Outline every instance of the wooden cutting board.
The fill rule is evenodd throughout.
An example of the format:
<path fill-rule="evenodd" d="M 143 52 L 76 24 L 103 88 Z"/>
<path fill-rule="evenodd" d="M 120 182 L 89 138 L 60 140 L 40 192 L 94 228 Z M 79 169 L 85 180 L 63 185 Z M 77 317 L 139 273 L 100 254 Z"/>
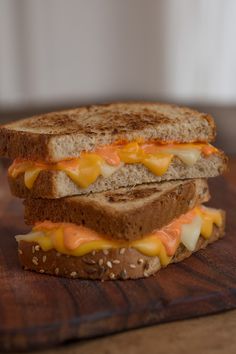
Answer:
<path fill-rule="evenodd" d="M 222 178 L 216 178 L 211 181 L 212 200 L 210 204 L 227 210 L 227 228 L 226 237 L 179 264 L 169 266 L 159 272 L 156 276 L 146 279 L 134 281 L 111 281 L 105 282 L 72 280 L 43 275 L 21 270 L 17 258 L 16 243 L 13 236 L 28 230 L 23 221 L 23 210 L 20 201 L 11 197 L 8 190 L 5 173 L 0 176 L 0 320 L 0 350 L 27 350 L 53 346 L 70 340 L 93 337 L 159 323 L 209 314 L 236 308 L 236 189 Z"/>

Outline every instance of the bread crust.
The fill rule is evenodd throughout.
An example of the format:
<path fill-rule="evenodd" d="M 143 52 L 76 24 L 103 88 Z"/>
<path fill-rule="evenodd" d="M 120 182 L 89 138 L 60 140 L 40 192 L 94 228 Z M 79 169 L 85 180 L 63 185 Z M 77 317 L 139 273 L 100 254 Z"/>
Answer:
<path fill-rule="evenodd" d="M 83 150 L 90 151 L 99 146 L 109 144 L 121 139 L 130 141 L 141 137 L 147 140 L 154 140 L 167 142 L 171 141 L 180 142 L 209 142 L 214 140 L 216 132 L 215 125 L 213 118 L 209 115 L 186 107 L 179 107 L 175 105 L 145 102 L 129 102 L 125 103 L 116 103 L 105 105 L 90 106 L 59 112 L 54 112 L 25 119 L 19 121 L 4 125 L 0 127 L 0 156 L 14 159 L 19 157 L 54 162 L 69 158 L 77 157 Z"/>
<path fill-rule="evenodd" d="M 103 235 L 116 239 L 134 240 L 166 225 L 176 218 L 190 210 L 196 206 L 209 200 L 210 196 L 208 186 L 206 180 L 189 180 L 185 181 L 179 181 L 160 184 L 153 184 L 137 186 L 130 190 L 124 189 L 104 193 L 92 194 L 89 196 L 82 196 L 52 200 L 27 198 L 24 203 L 25 207 L 25 222 L 28 224 L 34 224 L 40 221 L 49 220 L 53 222 L 69 222 L 90 228 Z"/>
<path fill-rule="evenodd" d="M 136 250 L 131 248 L 123 249 L 114 249 L 103 251 L 97 251 L 81 257 L 68 256 L 52 250 L 45 252 L 37 246 L 37 244 L 32 242 L 20 241 L 18 247 L 20 263 L 24 268 L 38 272 L 64 277 L 72 278 L 108 280 L 121 279 L 136 279 L 151 276 L 161 269 L 161 265 L 158 257 L 149 257 L 142 254 Z M 208 244 L 212 243 L 224 236 L 224 225 L 220 228 L 214 226 L 212 236 L 207 240 L 200 236 L 194 252 L 206 248 Z M 182 244 L 177 250 L 176 254 L 170 263 L 177 263 L 190 256 L 193 252 L 188 251 Z M 224 216 L 223 210 L 222 215 Z"/>
<path fill-rule="evenodd" d="M 201 156 L 199 160 L 192 166 L 188 166 L 182 162 L 179 158 L 175 157 L 172 161 L 166 173 L 161 176 L 157 176 L 151 172 L 144 166 L 140 164 L 126 164 L 108 178 L 105 178 L 101 176 L 91 185 L 86 190 L 79 187 L 62 171 L 42 171 L 37 178 L 31 190 L 27 189 L 24 182 L 24 174 L 20 174 L 18 177 L 14 178 L 10 176 L 8 178 L 11 191 L 13 195 L 24 199 L 29 197 L 36 198 L 44 198 L 53 199 L 76 195 L 100 192 L 117 189 L 123 187 L 131 187 L 140 184 L 192 178 L 205 178 L 214 177 L 224 172 L 227 167 L 227 157 L 220 151 L 209 156 Z"/>

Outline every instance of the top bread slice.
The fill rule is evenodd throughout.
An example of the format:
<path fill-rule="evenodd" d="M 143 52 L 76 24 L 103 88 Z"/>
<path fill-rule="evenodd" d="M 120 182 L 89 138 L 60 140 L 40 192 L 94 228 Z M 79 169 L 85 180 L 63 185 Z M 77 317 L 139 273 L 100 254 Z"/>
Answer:
<path fill-rule="evenodd" d="M 99 146 L 110 144 L 116 141 L 121 140 L 131 141 L 138 138 L 142 138 L 146 140 L 154 140 L 164 142 L 177 142 L 181 143 L 194 142 L 210 142 L 214 140 L 216 131 L 214 122 L 211 116 L 185 107 L 180 107 L 173 105 L 157 103 L 148 103 L 135 102 L 131 103 L 116 103 L 105 105 L 100 105 L 85 107 L 41 115 L 7 124 L 0 127 L 0 156 L 12 158 L 25 158 L 50 162 L 55 162 L 69 158 L 78 157 L 81 151 L 90 151 Z"/>
<path fill-rule="evenodd" d="M 24 201 L 25 209 L 25 222 L 30 225 L 40 221 L 49 220 L 53 222 L 68 222 L 83 225 L 94 230 L 99 233 L 115 239 L 130 240 L 138 239 L 147 234 L 166 225 L 176 218 L 190 210 L 196 206 L 209 200 L 210 196 L 207 181 L 204 179 L 194 179 L 192 180 L 187 180 L 145 184 L 129 188 L 125 188 L 82 196 L 71 197 L 56 199 L 40 199 L 28 198 Z"/>

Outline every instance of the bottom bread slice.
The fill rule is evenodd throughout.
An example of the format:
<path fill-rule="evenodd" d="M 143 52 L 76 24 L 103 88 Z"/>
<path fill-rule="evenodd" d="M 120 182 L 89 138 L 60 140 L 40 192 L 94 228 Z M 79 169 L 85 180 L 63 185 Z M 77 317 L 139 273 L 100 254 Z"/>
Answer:
<path fill-rule="evenodd" d="M 156 273 L 162 267 L 160 263 L 159 257 L 152 257 L 144 255 L 133 248 L 128 248 L 112 249 L 100 251 L 94 251 L 83 256 L 71 256 L 59 253 L 55 250 L 43 251 L 36 242 L 20 241 L 18 245 L 18 249 L 20 262 L 24 268 L 38 272 L 50 274 L 65 277 L 74 278 L 108 280 L 119 279 L 134 279 L 147 277 Z M 188 257 L 194 252 L 204 248 L 209 244 L 214 242 L 224 236 L 224 221 L 222 226 L 218 227 L 214 225 L 212 234 L 210 238 L 205 240 L 201 235 L 193 252 L 187 250 L 181 243 L 170 263 L 179 262 Z"/>

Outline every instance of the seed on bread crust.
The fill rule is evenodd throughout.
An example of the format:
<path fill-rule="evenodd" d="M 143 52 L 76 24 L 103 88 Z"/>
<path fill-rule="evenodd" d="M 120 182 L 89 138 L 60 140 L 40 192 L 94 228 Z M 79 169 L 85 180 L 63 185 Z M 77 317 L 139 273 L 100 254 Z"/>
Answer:
<path fill-rule="evenodd" d="M 111 261 L 113 262 L 111 263 L 116 264 L 120 264 L 120 260 L 116 259 Z"/>
<path fill-rule="evenodd" d="M 144 259 L 140 258 L 139 258 L 137 262 L 139 264 L 144 264 Z"/>
<path fill-rule="evenodd" d="M 112 268 L 112 264 L 111 261 L 107 261 L 106 265 L 110 268 Z"/>
<path fill-rule="evenodd" d="M 58 275 L 59 273 L 59 268 L 55 268 L 55 274 Z"/>
<path fill-rule="evenodd" d="M 76 277 L 77 276 L 77 272 L 74 271 L 70 273 L 71 278 L 72 277 Z"/>
<path fill-rule="evenodd" d="M 104 262 L 104 261 L 101 257 L 98 261 L 99 266 L 102 266 Z"/>
<path fill-rule="evenodd" d="M 85 261 L 84 262 L 90 265 L 92 265 L 96 264 L 96 261 L 94 259 L 88 258 L 90 259 L 85 259 Z"/>
<path fill-rule="evenodd" d="M 106 249 L 103 250 L 104 255 L 108 255 L 109 251 Z"/>
<path fill-rule="evenodd" d="M 36 250 L 34 251 L 39 251 L 40 250 L 40 246 L 39 245 L 35 245 L 34 249 Z"/>
<path fill-rule="evenodd" d="M 32 259 L 32 263 L 36 265 L 38 265 L 38 259 L 35 255 Z"/>
<path fill-rule="evenodd" d="M 133 269 L 137 268 L 136 267 L 136 265 L 134 264 L 130 264 L 129 267 Z"/>
<path fill-rule="evenodd" d="M 45 254 L 42 258 L 43 263 L 45 263 L 47 258 L 47 256 Z"/>
<path fill-rule="evenodd" d="M 23 253 L 21 249 L 18 249 L 18 252 L 21 256 Z"/>
<path fill-rule="evenodd" d="M 125 252 L 125 248 L 121 248 L 119 252 L 120 254 L 124 254 Z"/>
<path fill-rule="evenodd" d="M 115 279 L 115 274 L 111 272 L 109 275 L 110 280 L 111 279 Z"/>

